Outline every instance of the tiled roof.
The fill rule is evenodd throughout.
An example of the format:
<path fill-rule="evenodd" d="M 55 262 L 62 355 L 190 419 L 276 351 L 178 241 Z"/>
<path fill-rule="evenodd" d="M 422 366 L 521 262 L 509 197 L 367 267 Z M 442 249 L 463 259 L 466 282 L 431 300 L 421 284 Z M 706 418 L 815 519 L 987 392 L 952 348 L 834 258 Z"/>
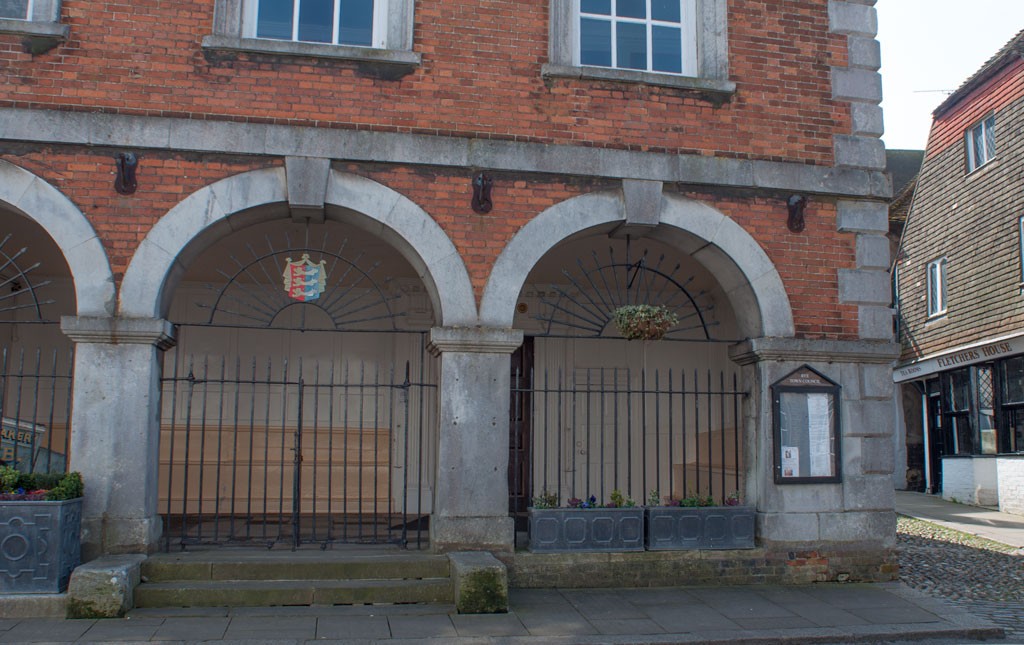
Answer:
<path fill-rule="evenodd" d="M 992 57 L 976 72 L 934 110 L 933 117 L 937 117 L 952 107 L 969 93 L 986 81 L 1008 62 L 1017 57 L 1024 56 L 1024 31 L 1023 29 Z"/>

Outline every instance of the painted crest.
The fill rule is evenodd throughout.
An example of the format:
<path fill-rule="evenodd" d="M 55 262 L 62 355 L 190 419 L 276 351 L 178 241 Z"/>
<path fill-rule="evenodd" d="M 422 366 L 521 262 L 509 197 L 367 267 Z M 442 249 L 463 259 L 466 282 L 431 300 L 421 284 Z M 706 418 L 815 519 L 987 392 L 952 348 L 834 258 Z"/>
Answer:
<path fill-rule="evenodd" d="M 304 253 L 299 261 L 293 261 L 290 257 L 286 258 L 286 265 L 283 273 L 284 283 L 284 288 L 290 298 L 300 302 L 309 302 L 317 300 L 326 288 L 326 274 L 325 261 L 323 260 L 316 264 L 311 262 L 308 254 Z"/>

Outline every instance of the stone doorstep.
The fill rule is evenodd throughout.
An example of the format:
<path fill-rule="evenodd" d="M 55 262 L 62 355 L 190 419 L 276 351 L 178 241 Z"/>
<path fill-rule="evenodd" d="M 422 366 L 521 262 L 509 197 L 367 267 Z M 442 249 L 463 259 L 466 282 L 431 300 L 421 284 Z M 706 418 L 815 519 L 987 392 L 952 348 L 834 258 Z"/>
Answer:
<path fill-rule="evenodd" d="M 142 564 L 142 576 L 148 582 L 219 580 L 312 580 L 403 579 L 449 578 L 450 565 L 447 557 L 428 554 L 353 555 L 337 557 L 329 554 L 321 557 L 297 556 L 290 552 L 268 554 L 264 552 L 234 554 L 230 553 L 205 552 L 193 554 L 159 554 L 151 556 Z"/>
<path fill-rule="evenodd" d="M 66 617 L 71 618 L 105 618 L 122 617 L 132 607 L 134 591 L 140 582 L 140 565 L 147 557 L 140 554 L 103 556 L 79 566 L 72 572 L 67 593 Z"/>
<path fill-rule="evenodd" d="M 255 580 L 183 581 L 148 583 L 139 586 L 134 594 L 135 606 L 139 608 L 184 607 L 256 607 L 272 606 L 421 603 L 450 603 L 452 596 L 451 580 L 446 577 L 420 580 Z"/>

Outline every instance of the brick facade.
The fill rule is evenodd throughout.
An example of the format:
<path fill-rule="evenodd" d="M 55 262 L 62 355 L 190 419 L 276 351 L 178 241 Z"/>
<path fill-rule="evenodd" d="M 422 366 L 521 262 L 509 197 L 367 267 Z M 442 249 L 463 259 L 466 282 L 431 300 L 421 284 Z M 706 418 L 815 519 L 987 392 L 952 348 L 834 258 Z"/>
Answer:
<path fill-rule="evenodd" d="M 123 463 L 147 463 L 129 484 L 147 498 L 86 499 L 86 543 L 93 552 L 150 550 L 161 528 L 155 498 L 160 420 L 151 406 L 160 400 L 160 354 L 177 340 L 169 312 L 173 295 L 200 254 L 256 224 L 286 228 L 308 217 L 373 235 L 417 272 L 432 305 L 423 344 L 438 357 L 437 458 L 430 526 L 432 547 L 510 550 L 514 533 L 508 515 L 508 355 L 523 342 L 514 320 L 527 279 L 542 260 L 573 266 L 561 242 L 585 240 L 594 247 L 648 237 L 712 284 L 700 297 L 714 300 L 730 334 L 699 350 L 739 373 L 747 396 L 735 418 L 746 455 L 744 492 L 758 511 L 758 553 L 722 556 L 715 566 L 735 580 L 797 582 L 848 576 L 859 579 L 891 578 L 894 523 L 890 486 L 890 382 L 879 375 L 892 357 L 885 203 L 891 191 L 882 153 L 877 23 L 872 0 L 701 0 L 706 24 L 719 17 L 728 37 L 715 42 L 719 71 L 695 79 L 619 70 L 567 73 L 550 40 L 557 37 L 556 0 L 419 0 L 413 4 L 411 50 L 315 55 L 317 46 L 276 41 L 272 47 L 226 47 L 215 29 L 234 0 L 62 1 L 60 25 L 43 45 L 25 34 L 0 33 L 0 180 L 0 216 L 25 215 L 47 230 L 46 199 L 78 224 L 75 235 L 56 240 L 77 286 L 77 311 L 61 320 L 62 330 L 78 349 L 71 450 L 99 490 L 128 488 L 110 479 Z M 841 385 L 843 481 L 806 487 L 775 485 L 769 385 L 807 364 Z M 114 192 L 115 154 L 136 153 L 138 190 L 129 196 Z M 472 210 L 473 178 L 483 170 L 493 179 L 493 211 Z M 131 440 L 108 442 L 86 426 L 128 433 Z M 126 385 L 112 401 L 102 393 L 114 378 Z"/>

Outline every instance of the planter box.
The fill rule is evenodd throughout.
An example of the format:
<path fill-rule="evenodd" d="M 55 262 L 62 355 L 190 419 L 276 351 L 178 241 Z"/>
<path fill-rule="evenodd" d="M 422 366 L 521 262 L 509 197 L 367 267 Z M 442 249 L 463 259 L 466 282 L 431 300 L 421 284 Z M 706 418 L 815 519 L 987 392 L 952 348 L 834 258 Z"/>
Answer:
<path fill-rule="evenodd" d="M 719 507 L 646 507 L 646 549 L 651 550 L 720 549 L 754 549 L 755 509 L 749 506 L 723 506 Z"/>
<path fill-rule="evenodd" d="M 0 594 L 59 593 L 66 589 L 71 573 L 80 563 L 81 550 L 80 537 L 82 498 L 64 501 L 0 501 Z"/>
<path fill-rule="evenodd" d="M 570 509 L 529 509 L 530 539 L 530 550 L 534 552 L 597 552 L 642 551 L 644 547 L 644 509 L 640 507 L 624 508 Z"/>

